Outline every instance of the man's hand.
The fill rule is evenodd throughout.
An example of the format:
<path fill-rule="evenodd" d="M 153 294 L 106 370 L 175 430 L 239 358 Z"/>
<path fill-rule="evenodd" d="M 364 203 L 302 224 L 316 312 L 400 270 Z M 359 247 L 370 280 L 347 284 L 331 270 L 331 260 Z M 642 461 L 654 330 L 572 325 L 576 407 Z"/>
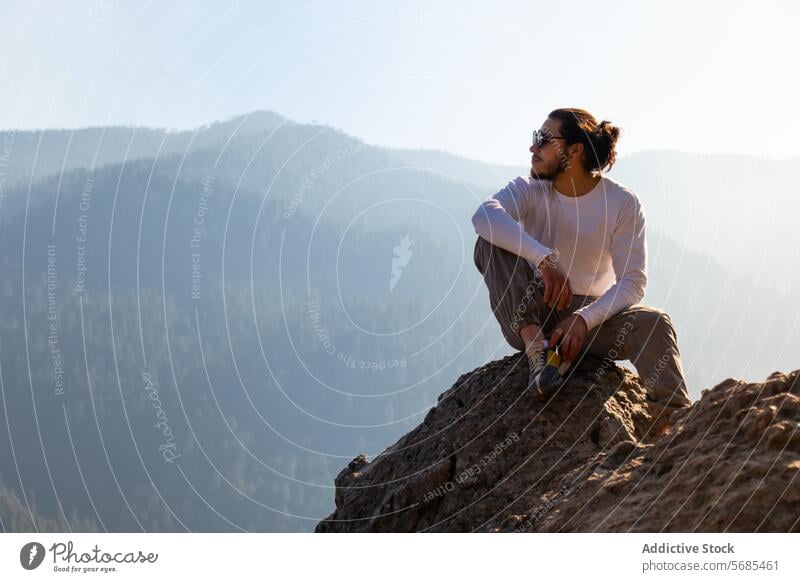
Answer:
<path fill-rule="evenodd" d="M 560 339 L 559 352 L 562 360 L 566 360 L 571 362 L 576 358 L 582 347 L 588 330 L 585 320 L 579 315 L 573 313 L 556 325 L 551 334 L 549 341 L 551 346 L 555 345 Z"/>
<path fill-rule="evenodd" d="M 556 254 L 552 253 L 546 257 L 542 261 L 538 266 L 545 284 L 544 300 L 547 305 L 552 308 L 556 305 L 558 310 L 562 310 L 570 305 L 572 298 L 572 294 L 571 287 L 568 280 L 559 267 Z"/>

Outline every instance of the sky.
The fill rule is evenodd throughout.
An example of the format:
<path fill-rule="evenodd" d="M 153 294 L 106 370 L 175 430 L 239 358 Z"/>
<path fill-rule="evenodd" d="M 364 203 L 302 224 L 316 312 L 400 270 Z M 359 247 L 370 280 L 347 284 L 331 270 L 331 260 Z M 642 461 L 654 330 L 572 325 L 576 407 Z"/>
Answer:
<path fill-rule="evenodd" d="M 490 162 L 527 165 L 531 128 L 539 127 L 551 109 L 567 106 L 582 107 L 621 126 L 620 155 L 659 148 L 702 153 L 738 153 L 778 159 L 800 156 L 797 61 L 800 54 L 800 8 L 793 2 L 726 2 L 448 1 L 279 1 L 171 2 L 107 0 L 16 0 L 0 4 L 0 80 L 0 129 L 76 128 L 89 126 L 130 125 L 187 129 L 258 110 L 270 110 L 296 121 L 329 124 L 369 143 L 397 147 L 439 149 Z"/>

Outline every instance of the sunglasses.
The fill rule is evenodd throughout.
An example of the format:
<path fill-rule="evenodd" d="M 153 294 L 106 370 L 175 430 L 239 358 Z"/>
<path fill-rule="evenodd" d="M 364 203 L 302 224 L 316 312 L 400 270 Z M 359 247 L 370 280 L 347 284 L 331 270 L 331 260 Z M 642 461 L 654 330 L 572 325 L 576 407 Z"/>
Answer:
<path fill-rule="evenodd" d="M 565 137 L 557 136 L 552 136 L 545 133 L 540 130 L 533 130 L 532 135 L 532 145 L 538 147 L 543 147 L 548 143 L 553 140 L 560 139 L 566 139 Z"/>

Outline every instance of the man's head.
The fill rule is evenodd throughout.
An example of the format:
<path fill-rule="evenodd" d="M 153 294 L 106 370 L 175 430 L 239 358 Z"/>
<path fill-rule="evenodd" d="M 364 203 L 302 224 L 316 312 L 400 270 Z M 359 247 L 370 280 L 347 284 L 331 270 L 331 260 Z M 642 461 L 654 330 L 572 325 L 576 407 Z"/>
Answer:
<path fill-rule="evenodd" d="M 616 159 L 615 148 L 621 129 L 607 121 L 597 122 L 596 118 L 583 109 L 573 108 L 555 109 L 551 112 L 539 131 L 539 144 L 534 134 L 534 144 L 529 148 L 532 155 L 531 177 L 552 180 L 563 173 L 596 173 L 612 167 Z"/>

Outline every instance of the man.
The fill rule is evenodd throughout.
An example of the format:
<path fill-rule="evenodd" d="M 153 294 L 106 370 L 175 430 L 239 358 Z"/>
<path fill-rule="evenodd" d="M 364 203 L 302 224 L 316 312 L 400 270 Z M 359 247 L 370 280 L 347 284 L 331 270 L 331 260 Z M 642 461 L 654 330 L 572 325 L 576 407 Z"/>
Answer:
<path fill-rule="evenodd" d="M 647 281 L 644 213 L 636 193 L 601 173 L 615 163 L 619 128 L 607 121 L 599 122 L 586 110 L 571 108 L 552 111 L 539 130 L 534 131 L 531 176 L 519 176 L 481 204 L 472 219 L 478 238 L 475 247 L 475 262 L 489 289 L 490 303 L 506 340 L 517 349 L 526 351 L 530 367 L 529 386 L 547 394 L 558 388 L 570 364 L 584 351 L 618 360 L 629 359 L 634 364 L 653 408 L 668 413 L 691 404 L 685 384 L 675 331 L 667 312 L 641 304 Z M 556 345 L 562 365 L 547 358 Z"/>

